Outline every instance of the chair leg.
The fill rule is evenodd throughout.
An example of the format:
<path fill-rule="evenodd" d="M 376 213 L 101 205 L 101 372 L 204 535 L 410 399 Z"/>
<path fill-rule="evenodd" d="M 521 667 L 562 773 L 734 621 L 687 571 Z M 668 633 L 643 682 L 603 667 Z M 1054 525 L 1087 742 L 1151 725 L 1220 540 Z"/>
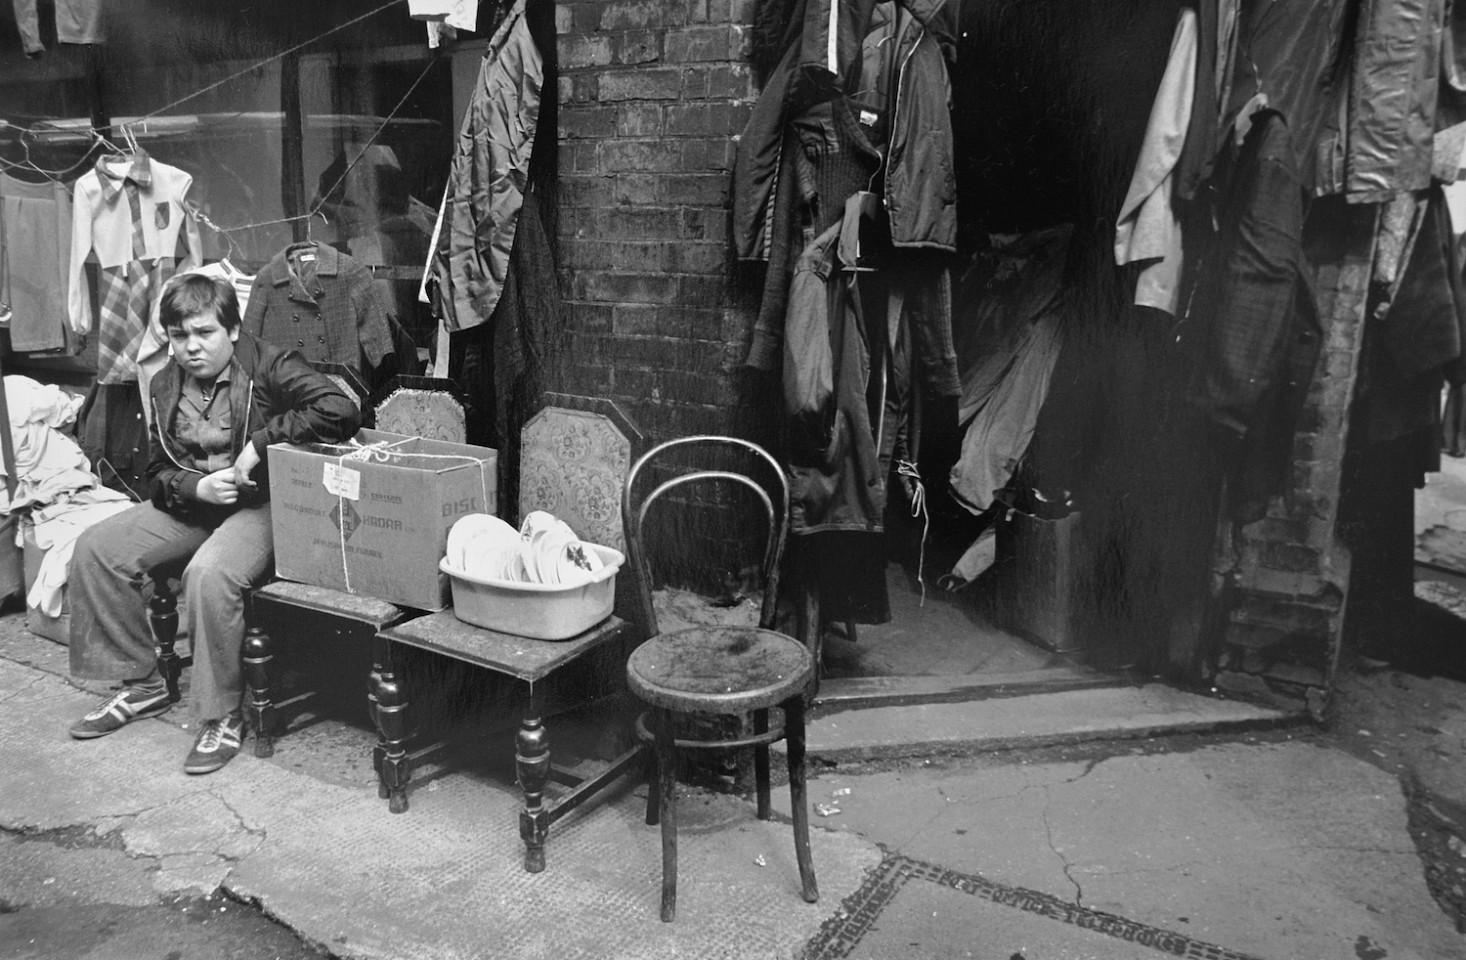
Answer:
<path fill-rule="evenodd" d="M 808 903 L 818 902 L 818 892 L 809 839 L 809 807 L 806 787 L 804 702 L 802 696 L 796 696 L 784 703 L 792 818 L 797 859 L 803 888 L 802 895 Z"/>
<path fill-rule="evenodd" d="M 663 922 L 671 922 L 675 919 L 677 875 L 676 752 L 671 712 L 661 710 L 657 719 L 656 738 L 657 761 L 659 770 L 659 816 L 661 832 L 663 877 L 660 915 Z"/>
<path fill-rule="evenodd" d="M 823 659 L 823 619 L 818 588 L 812 573 L 806 572 L 801 578 L 795 593 L 796 611 L 796 637 L 811 650 L 815 666 L 815 677 L 806 695 L 807 701 L 812 701 L 818 691 L 819 679 L 824 672 Z"/>
<path fill-rule="evenodd" d="M 380 735 L 379 749 L 383 750 L 379 774 L 379 796 L 389 800 L 389 812 L 396 814 L 408 811 L 406 788 L 411 776 L 411 762 L 406 750 L 408 700 L 404 685 L 396 676 L 393 661 L 388 657 L 381 661 L 382 670 L 375 679 L 376 707 L 376 720 Z"/>
<path fill-rule="evenodd" d="M 175 650 L 178 627 L 177 598 L 166 579 L 154 580 L 154 588 L 148 602 L 150 626 L 158 649 L 157 657 L 158 669 L 165 683 L 170 702 L 178 702 L 181 698 L 179 679 L 183 665 Z"/>
<path fill-rule="evenodd" d="M 771 816 L 770 783 L 770 767 L 769 748 L 767 744 L 760 744 L 754 748 L 754 758 L 757 798 L 757 817 L 761 820 L 768 820 Z M 754 733 L 760 735 L 767 733 L 769 726 L 769 714 L 767 708 L 753 712 Z"/>
<path fill-rule="evenodd" d="M 246 709 L 248 722 L 255 730 L 255 757 L 267 758 L 273 755 L 274 749 L 273 742 L 274 712 L 269 684 L 268 669 L 272 656 L 270 652 L 270 638 L 264 630 L 256 624 L 248 627 L 244 643 L 243 659 L 248 689 L 248 698 Z"/>
<path fill-rule="evenodd" d="M 645 776 L 648 786 L 645 820 L 646 824 L 650 826 L 658 825 L 660 809 L 660 767 L 657 756 L 657 751 L 654 744 L 653 748 L 645 751 Z M 654 712 L 651 719 L 654 724 L 658 721 Z"/>

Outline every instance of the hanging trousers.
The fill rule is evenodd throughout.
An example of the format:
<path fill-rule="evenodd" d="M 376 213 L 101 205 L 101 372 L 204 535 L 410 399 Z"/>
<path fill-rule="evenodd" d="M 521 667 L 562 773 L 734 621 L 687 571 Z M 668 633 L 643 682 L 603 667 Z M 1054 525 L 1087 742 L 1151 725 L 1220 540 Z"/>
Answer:
<path fill-rule="evenodd" d="M 138 560 L 147 550 L 190 533 L 194 526 L 145 502 L 111 517 L 84 531 L 76 544 L 68 578 L 70 606 L 70 666 L 73 677 L 100 680 L 139 679 L 151 674 L 156 662 Z M 194 656 L 189 689 L 195 715 L 202 720 L 218 719 L 240 708 L 244 689 L 241 662 L 245 625 L 245 592 L 265 574 L 274 559 L 270 507 L 265 503 L 241 508 L 227 515 L 195 554 L 182 578 L 187 630 Z"/>

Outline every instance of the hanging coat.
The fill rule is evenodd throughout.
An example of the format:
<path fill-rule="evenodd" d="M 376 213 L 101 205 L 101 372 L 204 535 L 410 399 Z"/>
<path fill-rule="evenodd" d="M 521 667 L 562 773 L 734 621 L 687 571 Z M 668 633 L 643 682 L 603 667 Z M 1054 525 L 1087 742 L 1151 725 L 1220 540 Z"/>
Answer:
<path fill-rule="evenodd" d="M 524 0 L 517 0 L 488 44 L 456 144 L 441 219 L 441 235 L 427 267 L 427 279 L 437 285 L 440 312 L 448 331 L 467 329 L 489 321 L 500 298 L 508 270 L 538 122 L 543 82 L 543 62 L 524 15 Z"/>
<path fill-rule="evenodd" d="M 943 53 L 955 31 L 958 0 L 897 0 L 912 18 L 899 35 L 894 115 L 886 160 L 884 193 L 890 216 L 893 245 L 953 252 L 956 247 L 956 185 L 949 104 L 950 85 Z M 870 24 L 874 0 L 845 4 L 830 0 L 810 0 L 806 12 L 804 37 L 789 51 L 771 76 L 739 140 L 735 156 L 733 220 L 734 248 L 741 260 L 766 258 L 770 233 L 781 225 L 770 223 L 771 208 L 781 174 L 781 151 L 786 125 L 810 108 L 809 61 L 830 35 L 828 25 L 843 11 L 864 12 L 840 31 L 842 38 L 859 29 L 853 43 L 844 38 L 837 45 L 841 85 L 850 65 L 861 60 L 861 41 Z M 827 81 L 815 83 L 814 101 L 829 100 Z M 814 35 L 809 32 L 812 23 L 820 28 Z"/>
<path fill-rule="evenodd" d="M 1320 354 L 1322 337 L 1312 289 L 1310 269 L 1303 250 L 1304 195 L 1295 161 L 1288 125 L 1280 112 L 1266 108 L 1254 115 L 1252 127 L 1240 149 L 1230 144 L 1218 164 L 1221 222 L 1203 258 L 1198 286 L 1190 298 L 1192 308 L 1181 336 L 1182 345 L 1201 365 L 1191 399 L 1217 429 L 1218 459 L 1233 472 L 1229 492 L 1233 516 L 1247 521 L 1261 516 L 1266 497 L 1286 492 L 1295 430 Z"/>

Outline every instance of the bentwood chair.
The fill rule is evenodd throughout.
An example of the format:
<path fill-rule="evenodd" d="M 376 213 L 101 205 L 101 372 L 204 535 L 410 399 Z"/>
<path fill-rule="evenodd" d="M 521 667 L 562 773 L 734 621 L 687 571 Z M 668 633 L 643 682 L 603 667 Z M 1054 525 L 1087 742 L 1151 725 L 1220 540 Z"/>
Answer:
<path fill-rule="evenodd" d="M 805 644 L 775 630 L 778 572 L 788 528 L 789 492 L 784 473 L 777 461 L 758 445 L 731 437 L 695 436 L 669 441 L 653 448 L 633 465 L 624 485 L 622 510 L 628 555 L 639 589 L 640 613 L 650 637 L 633 652 L 627 662 L 628 688 L 649 708 L 636 720 L 638 738 L 654 747 L 654 772 L 649 784 L 646 823 L 661 825 L 663 871 L 661 920 L 674 920 L 677 888 L 676 783 L 679 751 L 754 749 L 758 819 L 770 819 L 769 744 L 786 739 L 795 848 L 804 900 L 817 902 L 818 893 L 810 849 L 805 764 L 805 695 L 816 675 L 813 654 Z M 741 487 L 763 507 L 766 535 L 761 568 L 765 589 L 758 626 L 699 626 L 659 633 L 651 598 L 651 566 L 647 558 L 645 528 L 653 504 L 672 505 L 667 494 L 691 484 Z M 688 452 L 719 455 L 716 465 L 737 459 L 750 464 L 765 480 L 728 469 L 688 467 Z M 715 718 L 752 716 L 752 734 L 721 735 L 730 725 L 717 723 Z M 643 496 L 637 484 L 649 473 L 673 473 Z"/>

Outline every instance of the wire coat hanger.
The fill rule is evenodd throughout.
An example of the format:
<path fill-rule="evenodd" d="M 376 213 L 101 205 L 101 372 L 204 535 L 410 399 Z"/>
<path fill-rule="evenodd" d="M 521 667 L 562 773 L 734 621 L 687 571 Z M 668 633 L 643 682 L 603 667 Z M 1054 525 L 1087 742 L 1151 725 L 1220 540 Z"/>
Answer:
<path fill-rule="evenodd" d="M 243 249 L 234 238 L 231 232 L 220 227 L 216 224 L 193 202 L 187 201 L 186 206 L 196 219 L 224 239 L 228 247 L 228 251 L 223 259 L 228 266 L 233 267 L 233 263 L 229 263 L 229 254 L 237 254 L 242 261 L 248 259 Z"/>

